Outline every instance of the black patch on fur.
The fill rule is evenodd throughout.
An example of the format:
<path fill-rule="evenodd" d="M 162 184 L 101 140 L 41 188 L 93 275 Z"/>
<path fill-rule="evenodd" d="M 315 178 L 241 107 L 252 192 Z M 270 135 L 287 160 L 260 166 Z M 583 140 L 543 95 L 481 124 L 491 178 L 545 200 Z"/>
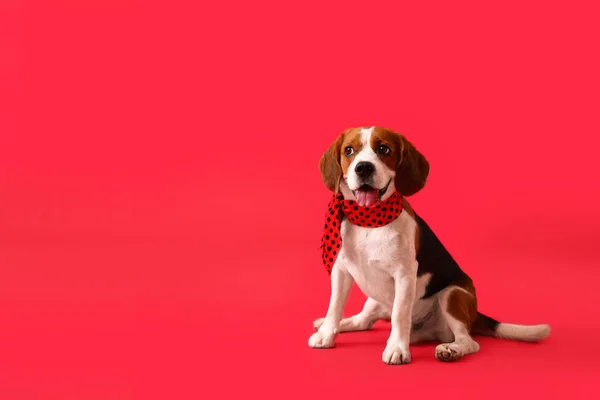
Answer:
<path fill-rule="evenodd" d="M 495 333 L 496 329 L 500 322 L 479 312 L 478 311 L 476 322 Z"/>
<path fill-rule="evenodd" d="M 455 282 L 463 280 L 468 277 L 460 268 L 456 262 L 424 220 L 415 213 L 415 218 L 419 228 L 419 247 L 417 255 L 418 267 L 417 277 L 430 272 L 432 275 L 423 298 L 427 298 L 432 296 Z"/>

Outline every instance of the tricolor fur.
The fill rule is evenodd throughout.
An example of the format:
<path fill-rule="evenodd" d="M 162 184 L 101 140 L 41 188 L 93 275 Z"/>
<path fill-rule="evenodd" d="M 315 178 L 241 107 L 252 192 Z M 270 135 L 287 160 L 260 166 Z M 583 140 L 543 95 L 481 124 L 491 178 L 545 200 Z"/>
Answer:
<path fill-rule="evenodd" d="M 525 341 L 538 341 L 547 337 L 551 331 L 548 325 L 527 326 L 501 323 L 478 312 L 476 295 L 472 280 L 461 269 L 429 227 L 412 209 L 404 198 L 404 210 L 396 220 L 382 227 L 372 228 L 354 225 L 344 218 L 341 229 L 343 243 L 331 274 L 332 293 L 326 317 L 314 321 L 316 331 L 309 339 L 309 346 L 316 348 L 333 348 L 337 333 L 370 329 L 377 320 L 391 320 L 391 332 L 382 357 L 386 364 L 403 364 L 412 361 L 408 344 L 428 340 L 442 341 L 435 351 L 436 358 L 443 361 L 454 361 L 479 350 L 479 345 L 471 335 L 478 334 Z M 350 129 L 341 134 L 323 155 L 319 164 L 324 184 L 334 192 L 341 191 L 345 199 L 369 206 L 379 201 L 385 201 L 395 190 L 404 196 L 413 195 L 424 187 L 429 173 L 429 164 L 425 158 L 405 137 L 387 129 L 373 127 Z M 343 319 L 342 312 L 353 282 L 369 297 L 359 314 Z"/>

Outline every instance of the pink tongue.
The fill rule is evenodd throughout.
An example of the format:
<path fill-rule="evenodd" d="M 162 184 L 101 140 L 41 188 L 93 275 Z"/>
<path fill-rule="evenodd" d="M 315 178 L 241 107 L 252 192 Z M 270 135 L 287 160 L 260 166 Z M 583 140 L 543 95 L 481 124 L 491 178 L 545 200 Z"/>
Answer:
<path fill-rule="evenodd" d="M 354 193 L 356 193 L 356 200 L 359 206 L 364 207 L 370 207 L 374 205 L 377 201 L 378 191 L 376 190 L 372 190 L 366 191 L 362 190 L 358 190 Z"/>

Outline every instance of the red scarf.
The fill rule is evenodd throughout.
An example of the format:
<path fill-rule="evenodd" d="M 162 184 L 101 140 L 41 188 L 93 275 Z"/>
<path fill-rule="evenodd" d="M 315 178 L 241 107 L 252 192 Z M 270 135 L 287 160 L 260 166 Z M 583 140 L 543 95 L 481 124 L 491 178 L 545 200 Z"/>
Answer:
<path fill-rule="evenodd" d="M 352 224 L 364 227 L 382 227 L 392 222 L 399 216 L 402 211 L 402 196 L 395 191 L 386 201 L 377 203 L 377 206 L 367 207 L 362 207 L 352 200 L 344 200 L 342 193 L 334 195 L 329 203 L 325 222 L 323 235 L 321 243 L 323 262 L 328 273 L 330 273 L 341 248 L 342 242 L 340 230 L 342 220 L 345 215 Z"/>

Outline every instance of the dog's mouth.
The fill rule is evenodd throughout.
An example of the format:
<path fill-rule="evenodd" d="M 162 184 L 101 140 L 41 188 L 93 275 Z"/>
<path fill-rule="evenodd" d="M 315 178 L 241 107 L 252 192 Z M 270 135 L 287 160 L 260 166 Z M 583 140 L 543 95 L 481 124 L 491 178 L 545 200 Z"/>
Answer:
<path fill-rule="evenodd" d="M 381 200 L 381 198 L 386 192 L 391 182 L 391 178 L 383 188 L 379 189 L 374 188 L 370 185 L 364 184 L 357 189 L 352 191 L 356 199 L 357 204 L 362 207 L 370 207 L 374 205 Z"/>

